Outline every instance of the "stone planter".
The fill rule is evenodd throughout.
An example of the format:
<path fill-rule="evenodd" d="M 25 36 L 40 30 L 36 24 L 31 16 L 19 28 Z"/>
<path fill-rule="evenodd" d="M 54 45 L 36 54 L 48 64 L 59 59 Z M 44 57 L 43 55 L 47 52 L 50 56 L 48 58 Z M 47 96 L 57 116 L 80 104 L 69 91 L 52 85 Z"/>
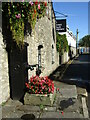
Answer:
<path fill-rule="evenodd" d="M 55 89 L 53 94 L 49 94 L 45 95 L 41 94 L 43 95 L 39 94 L 32 94 L 26 93 L 24 97 L 24 104 L 27 105 L 41 105 L 42 104 L 43 105 L 52 106 L 56 95 L 56 89 Z"/>

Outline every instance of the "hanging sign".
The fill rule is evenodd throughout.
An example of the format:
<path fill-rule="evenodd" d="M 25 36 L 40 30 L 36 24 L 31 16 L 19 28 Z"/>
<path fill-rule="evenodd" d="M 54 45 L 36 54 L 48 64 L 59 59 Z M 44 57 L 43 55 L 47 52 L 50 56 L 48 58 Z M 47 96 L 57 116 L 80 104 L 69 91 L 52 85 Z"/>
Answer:
<path fill-rule="evenodd" d="M 56 20 L 56 31 L 59 32 L 66 32 L 66 19 L 62 19 L 60 20 Z"/>

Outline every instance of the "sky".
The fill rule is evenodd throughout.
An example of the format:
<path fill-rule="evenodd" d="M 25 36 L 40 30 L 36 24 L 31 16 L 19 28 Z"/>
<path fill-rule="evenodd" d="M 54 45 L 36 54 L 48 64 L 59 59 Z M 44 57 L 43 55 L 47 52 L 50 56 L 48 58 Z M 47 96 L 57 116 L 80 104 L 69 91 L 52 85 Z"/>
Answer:
<path fill-rule="evenodd" d="M 79 33 L 78 40 L 79 40 L 83 37 L 88 34 L 88 2 L 53 2 L 53 7 L 55 11 L 62 13 L 66 15 L 68 15 L 68 17 L 66 17 L 66 20 L 69 27 L 69 30 L 73 32 L 74 35 L 76 35 L 76 29 L 78 29 Z M 61 17 L 58 19 L 65 19 L 65 17 L 59 14 L 55 14 Z"/>

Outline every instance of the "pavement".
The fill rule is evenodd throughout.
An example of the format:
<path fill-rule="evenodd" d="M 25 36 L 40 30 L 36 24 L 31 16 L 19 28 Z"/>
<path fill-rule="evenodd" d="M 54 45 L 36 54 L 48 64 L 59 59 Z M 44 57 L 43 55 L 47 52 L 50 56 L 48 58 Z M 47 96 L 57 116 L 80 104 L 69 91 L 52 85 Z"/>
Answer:
<path fill-rule="evenodd" d="M 41 109 L 41 106 L 36 106 L 24 105 L 19 101 L 10 99 L 5 103 L 6 104 L 2 106 L 2 116 L 3 120 L 5 118 L 18 118 L 22 119 L 26 117 L 31 118 L 33 117 L 33 119 L 36 118 L 84 118 L 83 109 L 82 105 L 81 98 L 78 98 L 77 93 L 76 87 L 77 86 L 73 85 L 74 86 L 65 84 L 58 82 L 60 83 L 55 84 L 56 87 L 60 89 L 57 92 L 54 104 L 52 105 L 54 106 L 43 106 Z"/>
<path fill-rule="evenodd" d="M 1 110 L 2 108 L 2 120 L 6 120 L 8 118 L 16 118 L 23 119 L 23 120 L 28 118 L 29 119 L 42 118 L 47 118 L 45 119 L 52 118 L 73 118 L 80 118 L 84 119 L 85 118 L 89 119 L 87 106 L 86 101 L 87 96 L 88 96 L 87 92 L 85 88 L 76 87 L 76 85 L 70 85 L 59 81 L 60 74 L 62 74 L 62 77 L 69 64 L 73 63 L 71 62 L 73 61 L 69 61 L 68 63 L 58 68 L 60 69 L 54 74 L 50 76 L 52 78 L 54 78 L 54 83 L 56 88 L 58 88 L 55 99 L 54 104 L 51 106 L 35 106 L 25 105 L 19 101 L 18 100 L 14 100 L 10 99 L 0 107 Z"/>

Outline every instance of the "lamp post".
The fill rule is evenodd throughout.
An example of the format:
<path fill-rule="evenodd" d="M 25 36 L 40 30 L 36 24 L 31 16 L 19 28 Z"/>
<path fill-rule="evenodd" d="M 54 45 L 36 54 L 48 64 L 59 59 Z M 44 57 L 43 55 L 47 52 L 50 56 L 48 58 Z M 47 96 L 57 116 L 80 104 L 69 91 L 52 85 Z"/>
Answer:
<path fill-rule="evenodd" d="M 78 34 L 79 32 L 77 28 L 76 33 L 76 56 L 78 53 L 78 48 L 77 50 L 78 46 Z"/>

